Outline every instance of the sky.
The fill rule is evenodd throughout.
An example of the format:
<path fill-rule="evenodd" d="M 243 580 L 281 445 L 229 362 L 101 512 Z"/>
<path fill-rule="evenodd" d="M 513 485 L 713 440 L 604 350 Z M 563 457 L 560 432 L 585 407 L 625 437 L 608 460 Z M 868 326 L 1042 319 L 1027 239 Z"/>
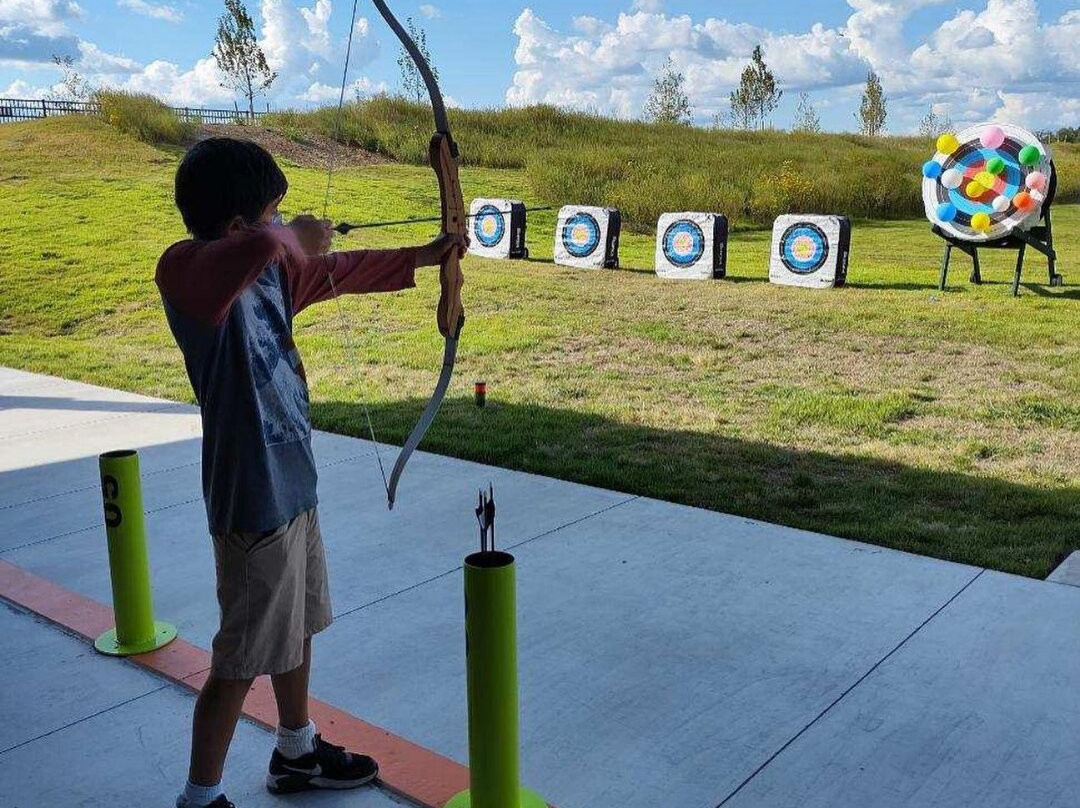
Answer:
<path fill-rule="evenodd" d="M 637 119 L 660 67 L 668 57 L 682 74 L 697 124 L 706 125 L 727 111 L 727 100 L 756 43 L 785 93 L 770 123 L 786 129 L 802 93 L 807 93 L 826 130 L 857 130 L 855 114 L 868 70 L 878 72 L 888 100 L 887 132 L 914 133 L 929 109 L 959 125 L 993 119 L 1038 129 L 1080 125 L 1080 2 L 1076 0 L 797 0 L 595 0 L 587 4 L 562 0 L 387 0 L 398 18 L 413 17 L 425 30 L 447 104 L 475 109 L 543 103 Z M 223 0 L 0 0 L 0 97 L 36 98 L 60 92 L 53 55 L 69 55 L 90 84 L 151 93 L 177 106 L 231 107 L 235 97 L 222 87 L 211 52 Z M 260 105 L 297 109 L 337 102 L 352 8 L 352 0 L 246 0 L 265 55 L 279 76 Z M 368 0 L 358 0 L 353 50 L 348 77 L 349 98 L 399 90 L 398 41 Z"/>

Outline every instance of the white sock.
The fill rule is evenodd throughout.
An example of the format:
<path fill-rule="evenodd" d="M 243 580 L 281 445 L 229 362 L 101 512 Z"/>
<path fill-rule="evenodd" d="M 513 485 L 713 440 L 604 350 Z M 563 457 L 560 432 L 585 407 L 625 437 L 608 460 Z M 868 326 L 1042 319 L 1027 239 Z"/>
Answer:
<path fill-rule="evenodd" d="M 316 727 L 313 721 L 309 721 L 306 726 L 295 730 L 286 728 L 279 725 L 276 734 L 276 748 L 283 756 L 289 759 L 295 759 L 315 751 L 314 741 L 316 733 Z"/>
<path fill-rule="evenodd" d="M 212 786 L 206 786 L 198 785 L 188 781 L 183 792 L 177 802 L 178 808 L 204 808 L 224 793 L 220 783 Z"/>

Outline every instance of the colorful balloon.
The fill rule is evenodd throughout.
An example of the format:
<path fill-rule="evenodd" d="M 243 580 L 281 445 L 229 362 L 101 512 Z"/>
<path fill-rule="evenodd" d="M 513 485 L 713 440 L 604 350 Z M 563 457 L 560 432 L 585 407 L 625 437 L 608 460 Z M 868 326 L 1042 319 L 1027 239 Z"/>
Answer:
<path fill-rule="evenodd" d="M 950 133 L 944 133 L 937 138 L 936 145 L 937 151 L 946 155 L 951 154 L 959 148 L 959 142 L 954 134 Z"/>
<path fill-rule="evenodd" d="M 999 157 L 994 157 L 986 162 L 986 170 L 992 174 L 997 175 L 1001 174 L 1004 170 L 1006 165 L 1004 160 Z"/>
<path fill-rule="evenodd" d="M 922 171 L 924 177 L 930 179 L 936 179 L 942 175 L 942 165 L 935 160 L 931 160 L 923 164 Z"/>
<path fill-rule="evenodd" d="M 976 180 L 973 180 L 968 183 L 965 189 L 966 195 L 972 199 L 976 199 L 983 195 L 988 189 Z"/>
<path fill-rule="evenodd" d="M 1025 181 L 1025 184 L 1028 189 L 1040 191 L 1044 191 L 1048 184 L 1048 178 L 1043 172 L 1035 171 L 1028 175 Z"/>
<path fill-rule="evenodd" d="M 937 207 L 936 214 L 938 219 L 942 222 L 952 222 L 957 216 L 957 209 L 952 203 L 944 202 Z"/>
<path fill-rule="evenodd" d="M 964 177 L 963 173 L 956 169 L 949 169 L 944 171 L 940 179 L 943 186 L 950 190 L 959 188 L 963 181 Z"/>
<path fill-rule="evenodd" d="M 992 189 L 996 182 L 996 176 L 988 171 L 981 171 L 975 177 L 975 181 L 976 181 L 987 189 Z"/>
<path fill-rule="evenodd" d="M 985 128 L 980 137 L 980 141 L 984 147 L 992 149 L 997 149 L 1004 143 L 1005 137 L 1004 131 L 1000 126 L 992 125 Z"/>
<path fill-rule="evenodd" d="M 971 221 L 972 228 L 981 232 L 986 232 L 990 230 L 991 222 L 989 215 L 984 212 L 978 212 L 972 216 Z"/>
<path fill-rule="evenodd" d="M 1042 156 L 1037 146 L 1029 145 L 1023 148 L 1019 153 L 1019 160 L 1022 165 L 1027 166 L 1033 166 L 1039 163 Z"/>
<path fill-rule="evenodd" d="M 1035 207 L 1035 201 L 1029 193 L 1024 191 L 1021 191 L 1014 196 L 1012 202 L 1017 209 L 1023 212 L 1028 212 Z"/>
<path fill-rule="evenodd" d="M 1000 195 L 993 199 L 991 206 L 995 213 L 1003 213 L 1007 211 L 1010 206 L 1010 202 L 1007 197 Z"/>

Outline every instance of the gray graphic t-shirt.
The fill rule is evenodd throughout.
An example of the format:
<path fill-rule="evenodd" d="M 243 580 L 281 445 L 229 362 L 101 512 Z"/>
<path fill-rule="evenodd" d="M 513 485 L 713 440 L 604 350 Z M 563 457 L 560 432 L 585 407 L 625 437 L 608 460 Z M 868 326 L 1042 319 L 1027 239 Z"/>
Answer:
<path fill-rule="evenodd" d="M 203 419 L 203 486 L 210 528 L 213 533 L 272 530 L 317 504 L 316 471 L 310 443 L 311 434 L 308 391 L 302 362 L 292 336 L 292 310 L 285 274 L 277 263 L 269 265 L 238 297 L 221 324 L 213 328 L 187 316 L 165 301 L 165 309 L 172 331 L 185 356 L 189 377 L 201 406 Z"/>

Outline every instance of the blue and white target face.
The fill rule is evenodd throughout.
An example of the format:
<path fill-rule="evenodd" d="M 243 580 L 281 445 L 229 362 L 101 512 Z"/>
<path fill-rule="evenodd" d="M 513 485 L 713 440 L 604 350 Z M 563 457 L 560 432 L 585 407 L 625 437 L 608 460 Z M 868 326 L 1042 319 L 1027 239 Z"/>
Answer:
<path fill-rule="evenodd" d="M 506 224 L 505 217 L 494 205 L 484 204 L 475 215 L 473 229 L 475 238 L 482 246 L 491 248 L 497 246 L 504 238 L 506 231 Z"/>
<path fill-rule="evenodd" d="M 829 242 L 821 228 L 810 222 L 800 222 L 789 227 L 781 237 L 778 248 L 781 261 L 786 269 L 797 274 L 804 275 L 816 272 L 826 263 L 829 255 Z"/>
<path fill-rule="evenodd" d="M 562 243 L 567 252 L 575 258 L 583 258 L 592 254 L 601 244 L 601 234 L 600 227 L 596 219 L 590 213 L 580 212 L 566 220 L 562 233 Z"/>
<path fill-rule="evenodd" d="M 662 240 L 663 256 L 673 265 L 679 267 L 687 267 L 693 265 L 701 259 L 705 250 L 705 236 L 698 224 L 688 220 L 681 220 L 672 223 L 665 231 Z"/>

